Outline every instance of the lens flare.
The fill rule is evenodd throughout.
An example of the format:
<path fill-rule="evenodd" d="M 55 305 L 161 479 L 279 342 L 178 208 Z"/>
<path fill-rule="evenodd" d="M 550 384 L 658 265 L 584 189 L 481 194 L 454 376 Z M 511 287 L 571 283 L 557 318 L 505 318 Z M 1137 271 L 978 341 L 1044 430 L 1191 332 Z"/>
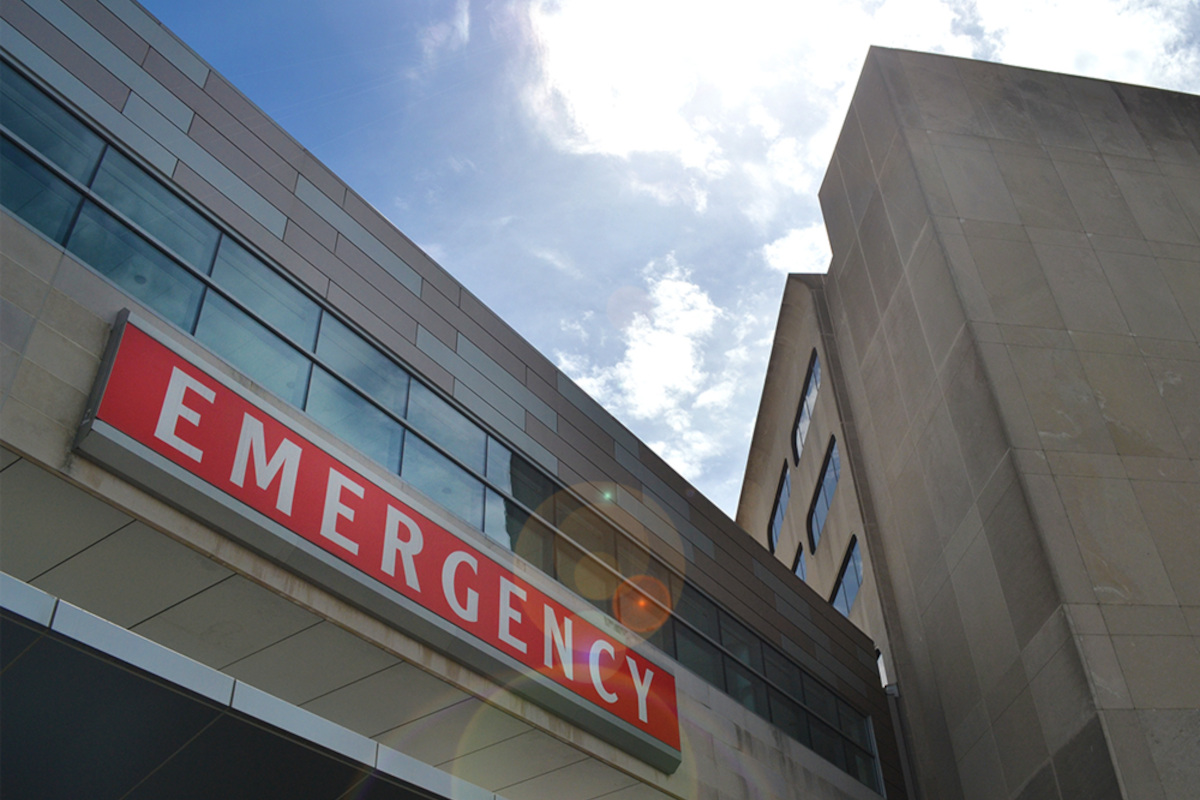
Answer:
<path fill-rule="evenodd" d="M 670 614 L 671 604 L 671 596 L 669 590 L 660 580 L 648 575 L 637 575 L 628 578 L 618 586 L 613 598 L 613 614 L 626 627 L 640 634 L 652 633 L 659 628 Z"/>

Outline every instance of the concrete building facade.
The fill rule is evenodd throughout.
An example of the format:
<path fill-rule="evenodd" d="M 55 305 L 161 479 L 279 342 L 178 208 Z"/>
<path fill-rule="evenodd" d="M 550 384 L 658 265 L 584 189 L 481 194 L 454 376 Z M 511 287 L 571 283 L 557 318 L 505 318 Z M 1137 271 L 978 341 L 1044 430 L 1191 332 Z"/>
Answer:
<path fill-rule="evenodd" d="M 6 0 L 0 13 L 2 162 L 0 231 L 0 604 L 3 608 L 0 792 L 11 797 L 408 797 L 592 799 L 906 797 L 901 756 L 870 639 L 762 548 L 133 0 Z"/>
<path fill-rule="evenodd" d="M 860 547 L 863 569 L 845 613 L 879 643 L 883 671 L 898 698 L 920 796 L 942 798 L 1191 798 L 1200 786 L 1200 184 L 1200 99 L 1189 95 L 944 57 L 875 48 L 869 56 L 819 196 L 834 257 L 827 275 L 789 277 L 737 521 L 769 550 L 781 468 L 791 471 L 791 501 L 774 554 L 791 567 L 804 547 L 807 581 L 833 604 L 843 589 L 852 538 Z M 824 441 L 837 437 L 842 470 L 816 549 L 810 534 Z M 804 451 L 792 453 L 812 353 L 824 367 Z"/>

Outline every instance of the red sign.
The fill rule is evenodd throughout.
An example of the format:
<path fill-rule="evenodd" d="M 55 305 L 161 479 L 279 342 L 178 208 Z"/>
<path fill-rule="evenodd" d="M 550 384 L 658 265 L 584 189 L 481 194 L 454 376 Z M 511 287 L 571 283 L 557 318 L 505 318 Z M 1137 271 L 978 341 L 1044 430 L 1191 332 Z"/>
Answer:
<path fill-rule="evenodd" d="M 674 680 L 672 676 L 411 507 L 130 323 L 126 326 L 96 417 L 197 477 L 522 664 L 677 751 L 680 744 Z"/>

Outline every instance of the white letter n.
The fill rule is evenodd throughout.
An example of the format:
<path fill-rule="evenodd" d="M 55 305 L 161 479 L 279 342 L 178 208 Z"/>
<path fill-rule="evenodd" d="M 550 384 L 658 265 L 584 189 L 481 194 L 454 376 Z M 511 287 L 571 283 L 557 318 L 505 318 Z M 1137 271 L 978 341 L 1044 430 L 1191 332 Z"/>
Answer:
<path fill-rule="evenodd" d="M 569 680 L 574 680 L 573 673 L 574 664 L 572 626 L 572 618 L 568 616 L 564 617 L 562 630 L 560 631 L 555 613 L 548 603 L 544 612 L 544 665 L 549 668 L 553 666 L 554 654 L 556 650 L 565 676 Z"/>

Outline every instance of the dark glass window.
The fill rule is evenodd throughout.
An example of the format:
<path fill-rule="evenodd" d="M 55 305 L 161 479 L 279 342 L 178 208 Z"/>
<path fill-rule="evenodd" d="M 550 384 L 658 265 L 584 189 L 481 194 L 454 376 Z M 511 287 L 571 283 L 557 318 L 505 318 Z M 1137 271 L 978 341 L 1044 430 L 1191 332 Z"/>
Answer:
<path fill-rule="evenodd" d="M 803 542 L 797 544 L 797 550 L 794 563 L 792 569 L 793 573 L 802 580 L 806 580 L 806 559 L 803 547 Z"/>
<path fill-rule="evenodd" d="M 811 747 L 811 740 L 808 727 L 808 716 L 804 709 L 791 699 L 772 689 L 769 693 L 770 709 L 770 717 L 772 722 L 786 733 L 807 747 Z"/>
<path fill-rule="evenodd" d="M 305 349 L 310 350 L 314 345 L 320 313 L 318 305 L 292 284 L 230 238 L 223 236 L 211 274 L 215 283 L 260 317 L 267 323 Z"/>
<path fill-rule="evenodd" d="M 834 728 L 817 719 L 810 716 L 811 748 L 819 755 L 831 762 L 844 771 L 847 771 L 845 755 L 846 743 Z"/>
<path fill-rule="evenodd" d="M 675 625 L 676 659 L 704 680 L 717 687 L 724 687 L 722 656 L 716 646 L 699 635 L 686 625 Z"/>
<path fill-rule="evenodd" d="M 765 671 L 767 678 L 794 698 L 800 699 L 804 697 L 800 668 L 772 647 L 766 646 L 764 650 L 764 659 Z"/>
<path fill-rule="evenodd" d="M 847 763 L 845 769 L 848 773 L 870 788 L 879 791 L 879 784 L 874 757 L 868 752 L 844 742 Z"/>
<path fill-rule="evenodd" d="M 833 606 L 844 615 L 848 617 L 863 581 L 863 572 L 861 556 L 856 537 L 853 537 L 850 544 L 831 598 Z"/>
<path fill-rule="evenodd" d="M 802 677 L 804 688 L 804 702 L 815 714 L 823 719 L 837 721 L 837 706 L 836 696 L 828 688 L 806 673 Z"/>
<path fill-rule="evenodd" d="M 646 640 L 657 647 L 665 653 L 674 657 L 676 652 L 675 637 L 674 632 L 677 626 L 673 617 L 667 617 L 657 629 L 651 632 L 643 634 Z"/>
<path fill-rule="evenodd" d="M 553 482 L 529 462 L 495 439 L 489 436 L 487 444 L 487 468 L 486 475 L 490 480 L 517 500 L 547 519 L 556 519 L 552 502 L 555 489 Z"/>
<path fill-rule="evenodd" d="M 779 481 L 770 521 L 769 536 L 770 552 L 775 553 L 790 498 L 791 489 L 790 476 L 787 463 L 785 461 Z"/>
<path fill-rule="evenodd" d="M 724 691 L 748 709 L 764 717 L 769 717 L 767 702 L 767 686 L 761 677 L 746 668 L 737 661 L 725 654 L 724 661 L 726 683 Z"/>
<path fill-rule="evenodd" d="M 797 410 L 792 444 L 794 461 L 798 463 L 810 426 L 821 377 L 821 367 L 818 355 L 814 347 L 811 355 L 803 389 Z"/>
<path fill-rule="evenodd" d="M 5 138 L 0 140 L 0 203 L 14 214 L 58 244 L 62 243 L 81 201 L 81 194 Z"/>
<path fill-rule="evenodd" d="M 357 392 L 319 367 L 314 367 L 305 409 L 314 419 L 335 434 L 393 472 L 398 470 L 404 435 L 403 427 L 369 402 Z"/>
<path fill-rule="evenodd" d="M 480 428 L 430 389 L 414 381 L 410 386 L 407 418 L 416 429 L 475 471 L 483 473 L 485 469 L 486 435 Z"/>
<path fill-rule="evenodd" d="M 582 550 L 569 543 L 565 539 L 559 538 L 555 542 L 556 560 L 556 573 L 559 581 L 606 613 L 613 614 L 613 602 L 618 584 L 617 576 L 602 564 Z"/>
<path fill-rule="evenodd" d="M 818 546 L 840 476 L 840 457 L 836 439 L 831 436 L 829 445 L 808 516 L 808 526 L 810 546 L 811 551 L 815 553 Z"/>
<path fill-rule="evenodd" d="M 129 228 L 90 202 L 85 202 L 66 244 L 67 249 L 118 285 L 129 294 L 184 330 L 191 330 L 199 307 L 203 287 L 199 280 Z"/>
<path fill-rule="evenodd" d="M 404 480 L 453 513 L 477 528 L 482 529 L 483 523 L 484 487 L 482 483 L 433 447 L 416 436 L 409 434 L 405 443 L 400 475 Z"/>
<path fill-rule="evenodd" d="M 91 187 L 95 193 L 164 245 L 185 262 L 208 273 L 219 235 L 216 228 L 177 196 L 116 150 L 110 148 L 106 153 Z"/>
<path fill-rule="evenodd" d="M 871 745 L 869 722 L 868 718 L 857 711 L 839 698 L 838 705 L 838 721 L 840 730 L 857 745 L 864 749 L 869 749 Z"/>
<path fill-rule="evenodd" d="M 721 635 L 721 645 L 733 655 L 736 659 L 759 672 L 763 671 L 763 661 L 761 640 L 745 626 L 738 622 L 728 614 L 721 612 L 719 616 Z"/>
<path fill-rule="evenodd" d="M 617 531 L 600 516 L 572 497 L 564 495 L 556 504 L 557 516 L 556 524 L 560 530 L 581 547 L 615 568 L 617 563 L 616 556 Z"/>
<path fill-rule="evenodd" d="M 625 576 L 657 584 L 660 589 L 660 599 L 664 599 L 666 605 L 673 606 L 673 599 L 679 595 L 678 580 L 663 563 L 642 548 L 635 545 L 623 536 L 617 539 L 617 559 L 618 571 Z"/>
<path fill-rule="evenodd" d="M 690 584 L 685 583 L 679 596 L 676 606 L 676 614 L 706 635 L 715 640 L 719 639 L 719 634 L 716 605 L 710 600 L 699 592 Z"/>
<path fill-rule="evenodd" d="M 291 404 L 299 407 L 303 406 L 311 362 L 300 352 L 215 292 L 208 293 L 194 333 L 197 339 L 237 368 Z"/>
<path fill-rule="evenodd" d="M 316 351 L 317 355 L 352 384 L 374 399 L 382 406 L 402 418 L 406 413 L 410 379 L 408 373 L 330 314 L 325 314 L 320 325 L 320 333 Z"/>
<path fill-rule="evenodd" d="M 105 148 L 103 140 L 72 115 L 6 64 L 0 62 L 0 122 L 28 145 L 81 183 L 88 183 Z"/>
<path fill-rule="evenodd" d="M 551 576 L 555 574 L 553 562 L 553 544 L 555 538 L 551 530 L 515 503 L 489 488 L 486 493 L 486 501 L 484 531 L 489 538 L 520 556 Z"/>

